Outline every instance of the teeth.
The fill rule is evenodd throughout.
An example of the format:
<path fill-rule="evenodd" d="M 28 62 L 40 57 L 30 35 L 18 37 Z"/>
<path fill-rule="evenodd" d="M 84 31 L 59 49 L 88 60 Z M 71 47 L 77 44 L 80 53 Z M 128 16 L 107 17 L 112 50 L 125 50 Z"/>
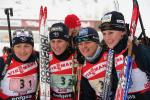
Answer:
<path fill-rule="evenodd" d="M 55 51 L 58 51 L 60 49 L 55 49 Z"/>

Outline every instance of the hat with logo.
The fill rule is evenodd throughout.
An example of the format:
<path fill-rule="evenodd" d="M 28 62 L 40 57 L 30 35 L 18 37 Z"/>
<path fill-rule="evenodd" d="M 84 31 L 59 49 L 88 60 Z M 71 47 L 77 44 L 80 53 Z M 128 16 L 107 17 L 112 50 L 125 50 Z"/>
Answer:
<path fill-rule="evenodd" d="M 69 31 L 68 27 L 64 24 L 60 22 L 58 23 L 56 23 L 52 25 L 50 29 L 49 36 L 50 40 L 55 39 L 62 39 L 66 41 L 69 41 Z"/>
<path fill-rule="evenodd" d="M 101 30 L 101 31 L 110 30 L 114 30 L 125 31 L 126 29 L 126 27 L 124 17 L 122 13 L 115 11 L 111 11 L 113 12 L 109 12 L 104 15 L 101 19 L 101 23 L 99 27 Z"/>
<path fill-rule="evenodd" d="M 32 45 L 33 47 L 34 45 L 33 35 L 31 30 L 22 29 L 20 30 L 15 30 L 13 33 L 12 42 L 12 46 L 13 46 L 20 43 L 28 43 Z"/>
<path fill-rule="evenodd" d="M 89 27 L 84 28 L 80 29 L 80 30 L 76 37 L 76 42 L 79 43 L 85 41 L 94 41 L 92 42 L 100 43 L 98 32 L 93 28 Z"/>
<path fill-rule="evenodd" d="M 69 14 L 71 15 L 67 15 L 65 18 L 65 22 L 64 20 L 65 25 L 69 28 L 74 28 L 82 25 L 81 24 L 81 23 L 79 18 L 74 14 Z"/>

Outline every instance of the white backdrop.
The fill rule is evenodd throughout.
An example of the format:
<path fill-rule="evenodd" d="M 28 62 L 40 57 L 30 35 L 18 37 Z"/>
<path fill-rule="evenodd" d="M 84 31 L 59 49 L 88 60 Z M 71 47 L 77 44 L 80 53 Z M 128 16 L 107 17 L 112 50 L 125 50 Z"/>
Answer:
<path fill-rule="evenodd" d="M 57 20 L 55 19 L 63 20 L 67 14 L 71 13 L 75 13 L 76 14 L 83 20 L 100 20 L 100 19 L 105 12 L 112 10 L 116 10 L 116 6 L 118 6 L 117 9 L 125 15 L 126 22 L 130 23 L 131 16 L 132 12 L 132 9 L 133 5 L 132 0 L 6 0 L 0 0 L 0 5 L 1 3 L 0 10 L 0 14 L 1 14 L 0 18 L 6 18 L 6 16 L 4 13 L 4 8 L 7 8 L 12 7 L 14 11 L 14 14 L 12 18 L 27 19 L 38 19 L 39 17 L 39 12 L 41 4 L 44 4 L 44 1 L 45 1 L 45 5 L 48 7 L 48 19 Z M 137 0 L 139 4 L 141 14 L 145 28 L 146 32 L 149 32 L 146 34 L 150 36 L 150 27 L 150 14 L 148 10 L 150 9 L 150 0 Z M 114 2 L 118 1 L 118 4 Z"/>
<path fill-rule="evenodd" d="M 81 19 L 82 20 L 100 20 L 100 19 L 105 12 L 112 10 L 118 10 L 124 14 L 126 22 L 129 23 L 130 23 L 132 13 L 132 9 L 133 5 L 132 4 L 132 0 L 0 0 L 0 18 L 6 18 L 6 16 L 4 13 L 4 9 L 7 8 L 12 7 L 14 11 L 14 16 L 10 18 L 25 19 L 38 19 L 39 17 L 39 10 L 42 3 L 43 5 L 43 1 L 47 2 L 45 4 L 48 8 L 48 19 L 63 20 L 67 14 L 72 13 L 77 14 Z M 150 9 L 150 0 L 137 0 L 139 4 L 141 15 L 147 36 L 150 37 L 150 14 L 148 10 Z M 139 23 L 138 24 L 136 34 L 138 37 L 141 32 L 141 29 Z M 1 44 L 0 42 L 0 54 L 3 47 L 3 45 L 9 45 L 8 43 L 6 44 Z M 118 6 L 115 2 L 118 1 Z M 36 45 L 35 48 L 37 48 Z"/>

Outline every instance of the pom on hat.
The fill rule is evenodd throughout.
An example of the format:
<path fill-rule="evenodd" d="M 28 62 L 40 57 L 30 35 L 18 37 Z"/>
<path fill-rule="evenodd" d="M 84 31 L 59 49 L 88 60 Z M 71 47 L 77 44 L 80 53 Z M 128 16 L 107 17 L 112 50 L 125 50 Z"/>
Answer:
<path fill-rule="evenodd" d="M 79 18 L 74 14 L 69 14 L 71 15 L 67 15 L 65 18 L 65 22 L 64 22 L 67 27 L 70 28 L 74 28 L 82 25 L 81 24 L 81 23 Z"/>
<path fill-rule="evenodd" d="M 109 12 L 104 15 L 101 20 L 101 23 L 99 27 L 101 30 L 101 31 L 110 30 L 114 30 L 125 31 L 126 27 L 124 17 L 122 13 L 115 11 L 111 11 L 113 12 Z"/>
<path fill-rule="evenodd" d="M 68 27 L 64 24 L 60 22 L 61 23 L 56 23 L 51 26 L 49 36 L 50 40 L 55 39 L 62 39 L 66 41 L 69 41 L 69 31 Z"/>

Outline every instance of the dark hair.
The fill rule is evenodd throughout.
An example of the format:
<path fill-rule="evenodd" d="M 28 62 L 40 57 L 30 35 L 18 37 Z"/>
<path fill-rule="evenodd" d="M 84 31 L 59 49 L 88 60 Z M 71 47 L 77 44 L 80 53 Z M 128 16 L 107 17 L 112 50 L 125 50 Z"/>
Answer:
<path fill-rule="evenodd" d="M 11 48 L 5 46 L 2 51 L 3 51 L 3 54 L 7 53 L 7 54 L 11 53 Z"/>

